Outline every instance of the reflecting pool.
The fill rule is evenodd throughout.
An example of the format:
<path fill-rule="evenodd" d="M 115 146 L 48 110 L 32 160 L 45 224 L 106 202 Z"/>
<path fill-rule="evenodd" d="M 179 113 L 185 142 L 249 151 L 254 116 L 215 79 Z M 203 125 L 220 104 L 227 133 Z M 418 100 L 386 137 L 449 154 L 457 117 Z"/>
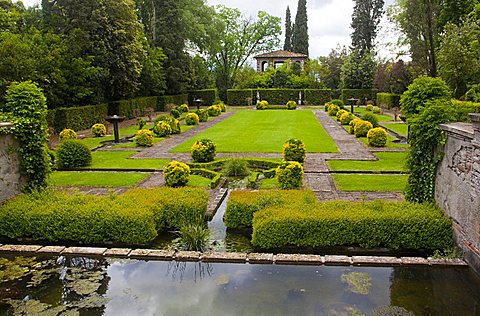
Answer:
<path fill-rule="evenodd" d="M 14 257 L 2 257 L 0 261 L 0 315 L 260 315 L 480 315 L 480 279 L 466 268 L 418 267 L 358 267 L 265 265 L 146 261 L 127 259 L 106 259 L 55 257 L 44 258 Z"/>

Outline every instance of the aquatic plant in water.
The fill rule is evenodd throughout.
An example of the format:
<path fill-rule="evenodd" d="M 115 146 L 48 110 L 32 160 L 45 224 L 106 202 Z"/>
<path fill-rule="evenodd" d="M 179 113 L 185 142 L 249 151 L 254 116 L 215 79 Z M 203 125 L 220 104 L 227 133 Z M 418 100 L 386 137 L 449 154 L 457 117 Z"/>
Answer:
<path fill-rule="evenodd" d="M 358 272 L 349 272 L 351 273 L 342 274 L 341 279 L 342 282 L 347 284 L 348 288 L 347 290 L 357 294 L 368 295 L 370 288 L 372 285 L 371 281 L 372 279 L 368 273 Z"/>

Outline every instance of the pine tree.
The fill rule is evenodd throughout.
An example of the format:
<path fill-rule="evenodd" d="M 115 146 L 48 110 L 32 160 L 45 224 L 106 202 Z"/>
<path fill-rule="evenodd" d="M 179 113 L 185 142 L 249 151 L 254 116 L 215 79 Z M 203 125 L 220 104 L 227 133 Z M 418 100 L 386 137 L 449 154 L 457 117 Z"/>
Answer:
<path fill-rule="evenodd" d="M 351 26 L 354 32 L 351 34 L 352 44 L 352 50 L 360 50 L 360 52 L 371 51 L 374 47 L 374 43 L 377 33 L 378 25 L 383 12 L 384 0 L 355 0 L 355 5 L 352 17 L 352 21 Z"/>
<path fill-rule="evenodd" d="M 286 14 L 285 27 L 285 35 L 284 50 L 287 51 L 293 51 L 292 42 L 292 30 L 293 32 L 291 21 L 291 15 L 289 7 L 287 6 Z"/>
<path fill-rule="evenodd" d="M 293 37 L 292 44 L 294 53 L 295 52 L 304 54 L 308 56 L 309 52 L 308 22 L 306 4 L 306 0 L 299 0 L 298 5 L 297 12 L 293 29 Z"/>

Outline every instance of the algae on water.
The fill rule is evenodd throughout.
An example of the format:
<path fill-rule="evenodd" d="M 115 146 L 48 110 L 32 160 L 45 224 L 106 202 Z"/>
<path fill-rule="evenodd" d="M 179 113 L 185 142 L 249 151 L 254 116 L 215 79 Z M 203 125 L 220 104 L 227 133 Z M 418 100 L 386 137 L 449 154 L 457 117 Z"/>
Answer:
<path fill-rule="evenodd" d="M 352 272 L 341 275 L 341 281 L 347 284 L 348 286 L 347 290 L 351 292 L 364 295 L 368 295 L 370 288 L 372 285 L 371 281 L 372 279 L 368 273 L 358 272 Z"/>

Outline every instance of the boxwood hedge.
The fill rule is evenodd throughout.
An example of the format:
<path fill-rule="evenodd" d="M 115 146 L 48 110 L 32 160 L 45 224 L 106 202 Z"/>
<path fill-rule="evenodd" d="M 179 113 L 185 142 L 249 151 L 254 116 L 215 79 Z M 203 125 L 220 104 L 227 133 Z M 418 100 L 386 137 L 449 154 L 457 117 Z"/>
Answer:
<path fill-rule="evenodd" d="M 273 205 L 254 214 L 252 244 L 257 247 L 265 249 L 274 249 L 288 246 L 307 247 L 358 246 L 367 248 L 384 247 L 395 249 L 417 249 L 438 250 L 449 249 L 453 246 L 451 222 L 435 206 L 402 202 L 387 202 L 357 203 L 337 201 L 300 205 L 302 204 Z"/>

